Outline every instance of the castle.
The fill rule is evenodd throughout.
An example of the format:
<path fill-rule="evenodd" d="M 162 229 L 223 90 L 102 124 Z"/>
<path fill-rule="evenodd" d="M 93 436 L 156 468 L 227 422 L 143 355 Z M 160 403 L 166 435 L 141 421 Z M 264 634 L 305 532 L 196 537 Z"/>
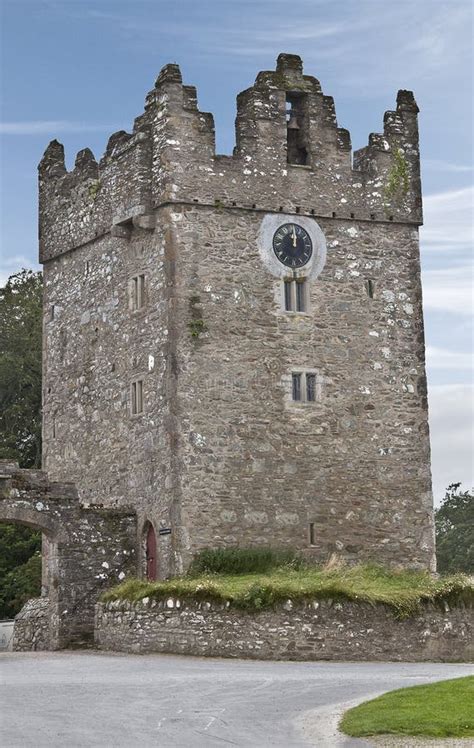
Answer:
<path fill-rule="evenodd" d="M 281 53 L 275 71 L 265 71 L 237 98 L 236 145 L 232 156 L 215 155 L 213 115 L 198 110 L 195 88 L 183 84 L 178 65 L 164 66 L 131 133 L 114 133 L 99 164 L 88 148 L 78 153 L 73 171 L 66 172 L 63 146 L 53 140 L 39 165 L 40 215 L 40 259 L 44 266 L 44 468 L 52 480 L 75 482 L 82 505 L 135 509 L 137 517 L 137 548 L 141 572 L 151 579 L 181 572 L 202 547 L 243 546 L 290 547 L 322 562 L 333 552 L 350 561 L 370 559 L 388 564 L 434 569 L 434 549 L 428 420 L 418 234 L 422 213 L 416 101 L 410 91 L 398 91 L 396 110 L 385 112 L 383 134 L 370 134 L 369 144 L 352 155 L 349 131 L 338 127 L 332 98 L 323 94 L 318 79 L 304 74 L 300 57 Z"/>

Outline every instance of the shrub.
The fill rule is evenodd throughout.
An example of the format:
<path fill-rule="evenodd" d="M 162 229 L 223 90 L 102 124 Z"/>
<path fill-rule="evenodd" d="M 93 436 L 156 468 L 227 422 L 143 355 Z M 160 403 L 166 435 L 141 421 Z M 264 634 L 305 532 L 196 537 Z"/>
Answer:
<path fill-rule="evenodd" d="M 277 568 L 286 567 L 296 569 L 302 568 L 304 561 L 298 554 L 293 551 L 281 549 L 261 548 L 222 548 L 220 549 L 204 549 L 197 553 L 191 565 L 189 572 L 190 576 L 213 573 L 218 574 L 229 574 L 233 575 L 255 573 L 264 573 Z"/>

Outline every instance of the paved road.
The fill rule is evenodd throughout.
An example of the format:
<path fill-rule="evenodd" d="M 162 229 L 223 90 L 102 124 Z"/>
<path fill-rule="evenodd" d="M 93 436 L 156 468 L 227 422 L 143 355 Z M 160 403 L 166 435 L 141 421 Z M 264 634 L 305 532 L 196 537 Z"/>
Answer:
<path fill-rule="evenodd" d="M 194 747 L 234 746 L 302 748 L 306 746 L 366 746 L 367 742 L 335 736 L 335 716 L 344 703 L 362 700 L 385 690 L 473 673 L 473 666 L 458 664 L 305 663 L 207 659 L 163 655 L 135 656 L 89 652 L 62 652 L 58 653 L 0 653 L 0 745 L 4 748 L 57 748 L 96 747 L 105 748 Z"/>

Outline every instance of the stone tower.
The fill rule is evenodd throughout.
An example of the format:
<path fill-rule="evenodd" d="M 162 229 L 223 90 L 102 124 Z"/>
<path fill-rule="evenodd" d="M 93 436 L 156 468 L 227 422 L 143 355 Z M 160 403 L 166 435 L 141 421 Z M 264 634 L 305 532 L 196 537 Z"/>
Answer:
<path fill-rule="evenodd" d="M 418 231 L 422 216 L 416 103 L 411 91 L 398 92 L 396 110 L 385 112 L 383 134 L 370 134 L 368 146 L 352 154 L 349 132 L 337 126 L 333 99 L 323 94 L 318 80 L 303 73 L 300 57 L 281 53 L 275 71 L 265 71 L 237 98 L 236 145 L 232 156 L 215 155 L 213 115 L 199 111 L 194 87 L 184 85 L 177 65 L 163 68 L 131 133 L 114 133 L 99 164 L 88 148 L 78 153 L 73 171 L 65 170 L 63 146 L 53 140 L 39 165 L 40 215 L 40 258 L 44 266 L 44 465 L 53 480 L 75 480 L 82 502 L 136 506 L 141 546 L 153 536 L 158 577 L 182 570 L 200 547 L 269 546 L 299 549 L 321 561 L 334 551 L 347 560 L 372 559 L 388 564 L 433 569 L 434 550 L 429 442 Z"/>

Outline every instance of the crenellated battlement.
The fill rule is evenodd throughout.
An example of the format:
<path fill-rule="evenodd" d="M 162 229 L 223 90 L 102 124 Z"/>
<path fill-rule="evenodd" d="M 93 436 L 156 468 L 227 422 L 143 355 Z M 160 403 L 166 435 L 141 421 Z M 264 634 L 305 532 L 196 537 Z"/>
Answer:
<path fill-rule="evenodd" d="M 236 145 L 232 156 L 216 155 L 214 117 L 198 109 L 196 88 L 183 84 L 180 68 L 173 64 L 164 66 L 146 99 L 144 112 L 135 120 L 132 134 L 122 131 L 112 134 L 99 164 L 87 147 L 78 153 L 73 171 L 66 172 L 63 146 L 55 140 L 49 145 L 39 166 L 40 200 L 40 258 L 42 262 L 110 232 L 125 236 L 133 225 L 149 230 L 153 228 L 155 207 L 167 202 L 189 202 L 270 211 L 364 220 L 409 222 L 417 225 L 422 221 L 417 119 L 418 109 L 411 91 L 398 91 L 396 110 L 385 112 L 383 133 L 370 135 L 368 145 L 352 154 L 350 132 L 338 126 L 333 97 L 323 94 L 318 79 L 304 74 L 300 56 L 281 53 L 275 71 L 259 72 L 254 85 L 237 96 Z"/>

